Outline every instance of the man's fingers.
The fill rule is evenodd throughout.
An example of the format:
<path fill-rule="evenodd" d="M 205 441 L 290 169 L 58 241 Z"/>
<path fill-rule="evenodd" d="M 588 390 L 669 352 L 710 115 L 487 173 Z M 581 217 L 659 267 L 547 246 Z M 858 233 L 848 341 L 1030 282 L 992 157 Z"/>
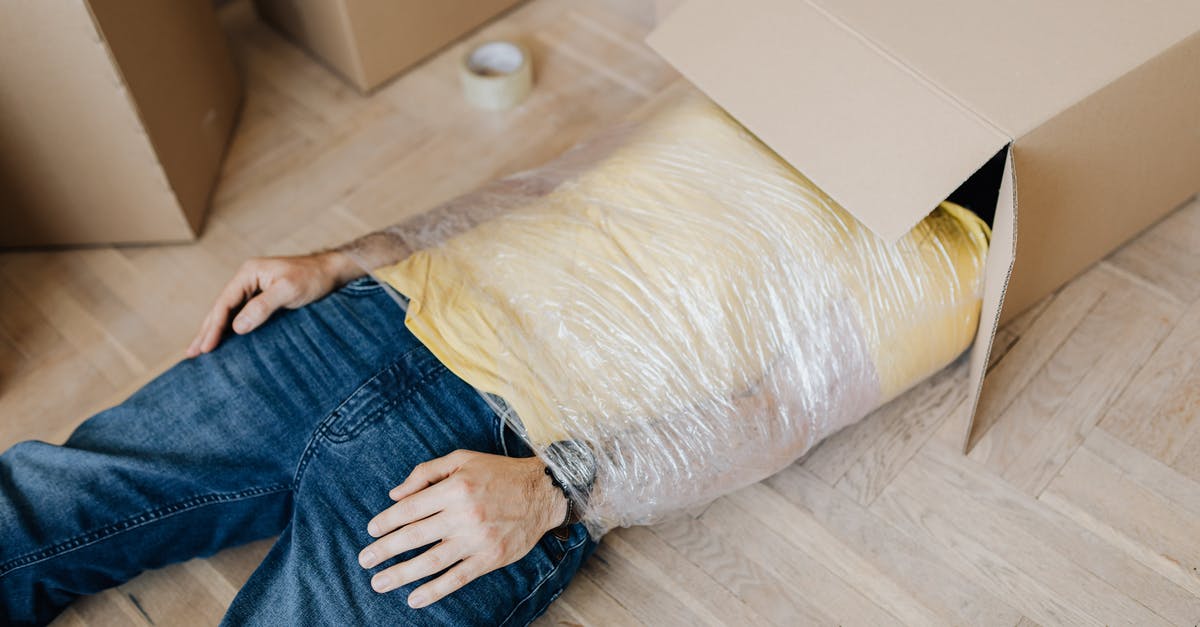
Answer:
<path fill-rule="evenodd" d="M 376 592 L 385 593 L 446 569 L 462 558 L 462 553 L 457 543 L 442 542 L 410 560 L 395 565 L 381 571 L 372 578 L 371 585 Z"/>
<path fill-rule="evenodd" d="M 201 331 L 194 343 L 194 347 L 189 347 L 189 353 L 207 353 L 213 351 L 219 342 L 228 320 L 230 312 L 258 289 L 258 280 L 253 266 L 249 262 L 241 267 L 235 275 L 224 287 L 202 325 Z"/>
<path fill-rule="evenodd" d="M 197 334 L 190 343 L 185 352 L 186 357 L 193 358 L 200 354 L 200 345 L 206 334 L 211 315 L 206 315 L 200 326 L 200 328 Z"/>
<path fill-rule="evenodd" d="M 436 485 L 410 497 L 395 503 L 370 520 L 367 528 L 370 535 L 377 538 L 400 528 L 438 513 L 447 506 L 448 498 L 445 490 L 440 490 Z"/>
<path fill-rule="evenodd" d="M 239 334 L 245 334 L 260 326 L 276 311 L 285 305 L 291 297 L 290 293 L 278 286 L 269 286 L 259 294 L 248 301 L 241 309 L 233 321 L 232 326 L 234 331 Z"/>
<path fill-rule="evenodd" d="M 403 553 L 446 539 L 449 529 L 443 517 L 437 516 L 406 526 L 386 535 L 362 550 L 359 555 L 359 564 L 365 568 L 371 568 Z"/>
<path fill-rule="evenodd" d="M 461 561 L 455 566 L 432 581 L 421 586 L 411 593 L 408 598 L 408 604 L 414 609 L 424 607 L 439 600 L 469 583 L 486 572 L 479 557 L 470 556 Z"/>
<path fill-rule="evenodd" d="M 389 492 L 389 497 L 395 501 L 400 501 L 447 477 L 460 467 L 471 452 L 459 450 L 444 456 L 417 465 L 405 480 Z"/>
<path fill-rule="evenodd" d="M 200 343 L 199 348 L 200 352 L 205 353 L 211 352 L 216 347 L 220 340 L 225 327 L 229 312 L 219 304 L 210 313 L 206 321 L 203 338 Z"/>

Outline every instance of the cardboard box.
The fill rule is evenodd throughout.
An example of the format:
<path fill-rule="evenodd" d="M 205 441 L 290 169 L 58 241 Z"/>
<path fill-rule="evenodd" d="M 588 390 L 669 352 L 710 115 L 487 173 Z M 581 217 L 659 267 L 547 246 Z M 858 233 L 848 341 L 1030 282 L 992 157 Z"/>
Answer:
<path fill-rule="evenodd" d="M 210 0 L 89 0 L 85 2 L 0 2 L 0 246 L 18 246 L 190 240 L 199 232 L 242 95 L 241 85 Z"/>
<path fill-rule="evenodd" d="M 669 15 L 683 0 L 654 0 L 654 15 L 656 24 L 662 23 Z"/>
<path fill-rule="evenodd" d="M 363 93 L 370 91 L 501 12 L 517 4 L 516 0 L 254 0 L 259 15 L 331 67 Z"/>
<path fill-rule="evenodd" d="M 686 0 L 649 38 L 648 43 L 700 88 L 880 236 L 895 240 L 972 176 L 965 188 L 991 185 L 999 193 L 994 206 L 974 207 L 994 224 L 980 327 L 969 357 L 971 399 L 960 421 L 964 448 L 969 448 L 993 335 L 999 323 L 1019 313 L 1192 196 L 1200 186 L 1200 2 L 1185 0 L 1094 2 L 1090 0 L 984 0 L 879 2 L 875 0 Z"/>

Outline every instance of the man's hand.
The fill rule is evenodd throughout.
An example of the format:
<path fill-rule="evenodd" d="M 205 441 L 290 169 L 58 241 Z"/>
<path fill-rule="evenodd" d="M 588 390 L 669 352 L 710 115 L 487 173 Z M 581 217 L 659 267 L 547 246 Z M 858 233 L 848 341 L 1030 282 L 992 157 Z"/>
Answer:
<path fill-rule="evenodd" d="M 186 351 L 188 359 L 212 351 L 218 344 L 235 310 L 241 307 L 232 321 L 232 329 L 239 334 L 245 334 L 258 327 L 280 308 L 298 308 L 320 299 L 339 286 L 365 273 L 345 253 L 330 251 L 307 255 L 286 257 L 256 258 L 246 261 L 222 291 L 212 309 L 203 321 L 199 332 Z"/>
<path fill-rule="evenodd" d="M 417 466 L 405 481 L 388 493 L 396 503 L 368 522 L 368 533 L 377 539 L 359 554 L 360 565 L 368 569 L 404 552 L 437 542 L 434 546 L 410 560 L 393 565 L 373 576 L 372 587 L 382 594 L 449 568 L 444 574 L 412 591 L 407 600 L 413 609 L 429 605 L 488 572 L 508 565 L 524 557 L 547 531 L 557 527 L 566 516 L 567 502 L 561 491 L 553 486 L 539 458 L 514 458 L 460 450 Z"/>

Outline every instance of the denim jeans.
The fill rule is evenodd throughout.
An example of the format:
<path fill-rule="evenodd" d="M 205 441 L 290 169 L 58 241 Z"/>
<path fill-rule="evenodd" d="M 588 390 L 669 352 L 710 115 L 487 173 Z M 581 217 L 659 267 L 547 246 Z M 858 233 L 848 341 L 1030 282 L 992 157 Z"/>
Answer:
<path fill-rule="evenodd" d="M 418 464 L 460 448 L 513 456 L 531 454 L 470 386 L 450 373 L 402 325 L 401 310 L 372 279 L 359 279 L 315 304 L 282 313 L 249 335 L 227 337 L 215 352 L 177 364 L 120 405 L 87 419 L 61 447 L 37 441 L 21 442 L 0 456 L 0 624 L 37 624 L 49 621 L 75 598 L 117 585 L 142 572 L 276 534 L 280 537 L 229 607 L 225 624 L 526 624 L 545 610 L 596 546 L 578 524 L 565 542 L 547 534 L 524 559 L 482 577 L 434 605 L 414 611 L 406 605 L 407 596 L 421 581 L 381 596 L 370 588 L 370 576 L 396 559 L 367 572 L 357 564 L 357 553 L 371 541 L 365 529 L 369 519 L 392 503 L 386 494 Z"/>

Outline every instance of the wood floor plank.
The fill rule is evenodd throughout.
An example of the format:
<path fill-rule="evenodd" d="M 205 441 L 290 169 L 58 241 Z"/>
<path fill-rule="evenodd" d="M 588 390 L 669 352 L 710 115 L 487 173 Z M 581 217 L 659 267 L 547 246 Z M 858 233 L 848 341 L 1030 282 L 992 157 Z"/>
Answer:
<path fill-rule="evenodd" d="M 1012 349 L 1029 328 L 1041 315 L 1053 300 L 1055 295 L 1051 294 L 1043 298 L 1013 319 L 1007 322 L 998 328 L 994 337 L 989 355 L 988 373 L 1007 356 L 1008 351 Z"/>
<path fill-rule="evenodd" d="M 148 627 L 153 625 L 148 616 L 138 608 L 136 601 L 118 589 L 111 589 L 98 594 L 82 599 L 72 605 L 73 615 L 90 627 Z"/>
<path fill-rule="evenodd" d="M 885 437 L 890 404 L 877 410 L 863 419 L 846 427 L 819 443 L 799 461 L 804 467 L 827 483 L 834 484 L 869 450 L 881 439 Z M 903 396 L 892 402 L 901 404 L 905 403 Z"/>
<path fill-rule="evenodd" d="M 691 626 L 699 624 L 717 625 L 721 622 L 710 613 L 706 612 L 680 585 L 664 575 L 646 558 L 621 541 L 618 533 L 606 538 L 585 567 L 587 574 L 598 587 L 612 597 L 617 599 L 637 619 L 648 624 L 661 624 Z"/>
<path fill-rule="evenodd" d="M 1181 315 L 1170 334 L 1164 339 L 1142 369 L 1101 420 L 1100 426 L 1113 436 L 1168 464 L 1172 463 L 1185 453 L 1196 455 L 1195 449 L 1186 446 L 1192 434 L 1200 433 L 1200 356 L 1200 299 L 1190 305 Z"/>
<path fill-rule="evenodd" d="M 966 361 L 964 359 L 938 373 L 928 380 L 886 406 L 870 419 L 885 422 L 885 432 L 846 471 L 835 486 L 864 505 L 869 505 L 943 422 L 951 415 L 958 415 L 967 401 L 968 385 Z"/>
<path fill-rule="evenodd" d="M 806 553 L 856 589 L 864 596 L 902 622 L 912 624 L 934 624 L 939 622 L 937 614 L 915 598 L 897 582 L 888 576 L 868 559 L 840 540 L 807 511 L 795 505 L 776 492 L 760 483 L 726 496 L 731 503 L 750 514 L 777 534 Z"/>
<path fill-rule="evenodd" d="M 1172 294 L 1182 302 L 1191 303 L 1200 300 L 1200 244 L 1200 205 L 1193 201 L 1170 214 L 1139 237 L 1125 245 L 1110 257 L 1110 262 L 1138 276 Z"/>
<path fill-rule="evenodd" d="M 1054 348 L 1033 374 L 1029 384 L 1001 413 L 989 431 L 980 438 L 970 457 L 1003 474 L 1014 464 L 1013 479 L 1035 493 L 1082 438 L 1079 429 L 1085 434 L 1137 370 L 1146 356 L 1169 330 L 1178 312 L 1178 304 L 1166 303 L 1102 267 L 1095 267 L 1085 276 L 1100 294 L 1065 337 L 1053 339 Z M 1022 341 L 1052 343 L 1031 330 Z M 1093 368 L 1100 359 L 1107 359 L 1105 370 Z M 1071 409 L 1084 401 L 1090 405 L 1076 413 Z M 1004 367 L 1001 361 L 994 374 Z"/>
<path fill-rule="evenodd" d="M 1065 559 L 1081 567 L 1152 611 L 1175 624 L 1191 625 L 1200 615 L 1200 598 L 1139 562 L 1136 558 L 1057 511 L 1047 507 L 954 450 L 943 446 L 928 446 L 914 459 L 907 472 L 926 478 L 928 482 L 942 481 L 953 488 L 953 494 L 970 495 L 971 505 L 999 522 L 1045 543 Z M 1152 471 L 1146 470 L 1142 473 L 1150 477 Z M 1165 481 L 1154 475 L 1160 485 Z"/>
<path fill-rule="evenodd" d="M 76 282 L 69 270 L 70 254 L 37 253 L 25 255 L 4 267 L 7 279 L 64 338 L 73 349 L 85 357 L 110 384 L 118 386 L 125 377 L 135 375 L 145 369 L 146 364 L 109 332 L 103 319 L 97 318 L 71 290 L 47 289 L 51 285 L 69 286 Z"/>
<path fill-rule="evenodd" d="M 1065 386 L 1054 392 L 1056 399 L 1030 405 L 1046 412 L 1029 415 L 1029 420 L 1043 423 L 1029 430 L 1037 434 L 1015 453 L 1001 474 L 1004 478 L 1027 493 L 1037 495 L 1050 482 L 1115 400 L 1129 384 L 1164 337 L 1170 332 L 1179 311 L 1177 303 L 1160 299 L 1147 290 L 1128 289 L 1107 293 L 1050 361 L 1046 368 L 1065 363 L 1077 373 L 1069 387 Z M 1031 385 L 1030 396 L 1043 392 Z M 1025 408 L 1026 404 L 1013 404 L 1014 408 Z"/>
<path fill-rule="evenodd" d="M 582 625 L 582 618 L 577 615 L 571 606 L 564 601 L 560 600 L 551 604 L 539 618 L 535 621 L 534 625 L 545 626 L 553 625 L 568 626 Z"/>
<path fill-rule="evenodd" d="M 1187 511 L 1200 520 L 1200 481 L 1181 473 L 1112 436 L 1102 429 L 1094 429 L 1088 436 L 1083 444 L 1086 449 L 1119 470 L 1123 476 Z M 1199 456 L 1200 449 L 1189 449 Z"/>
<path fill-rule="evenodd" d="M 1006 598 L 1027 614 L 1041 621 L 1097 624 L 1164 625 L 1169 623 L 1104 581 L 1066 559 L 1047 541 L 1030 535 L 1010 523 L 980 514 L 981 508 L 970 498 L 944 499 L 948 486 L 936 476 L 914 472 L 911 466 L 894 481 L 871 509 L 888 514 L 890 519 L 909 521 L 910 530 L 944 546 L 948 552 L 959 555 L 972 571 L 967 573 L 1000 588 L 1009 594 Z"/>
<path fill-rule="evenodd" d="M 220 577 L 230 586 L 240 589 L 253 573 L 274 543 L 274 538 L 255 542 L 223 551 L 206 560 Z"/>
<path fill-rule="evenodd" d="M 833 489 L 805 468 L 794 465 L 764 482 L 772 489 L 791 502 L 809 512 L 826 528 L 923 604 L 938 614 L 941 623 L 1000 626 L 1012 625 L 1020 614 L 988 590 L 961 576 L 933 552 L 837 490 Z"/>
<path fill-rule="evenodd" d="M 1136 559 L 1192 593 L 1200 595 L 1200 520 L 1192 513 L 1125 476 L 1117 467 L 1107 462 L 1087 448 L 1080 448 L 1039 499 L 1091 531 L 1120 547 Z"/>
<path fill-rule="evenodd" d="M 705 571 L 697 567 L 677 550 L 650 531 L 646 526 L 623 529 L 615 538 L 615 549 L 632 562 L 637 562 L 642 571 L 648 576 L 660 578 L 671 582 L 670 589 L 701 617 L 714 619 L 718 624 L 761 624 L 766 621 L 751 608 L 717 582 Z"/>
<path fill-rule="evenodd" d="M 1196 482 L 1200 482 L 1200 429 L 1192 429 L 1192 433 L 1190 438 L 1185 444 L 1172 466 L 1175 470 Z"/>
<path fill-rule="evenodd" d="M 117 588 L 120 593 L 136 606 L 137 611 L 143 614 L 151 625 L 164 625 L 185 621 L 195 624 L 215 625 L 219 623 L 228 604 L 223 594 L 219 597 L 213 595 L 209 586 L 205 586 L 200 579 L 183 564 L 176 564 L 162 569 L 149 571 Z"/>
<path fill-rule="evenodd" d="M 594 583 L 589 573 L 590 569 L 586 568 L 574 577 L 570 585 L 553 605 L 562 605 L 567 608 L 571 619 L 567 622 L 551 616 L 544 617 L 535 623 L 540 626 L 551 624 L 558 624 L 573 627 L 580 625 L 610 625 L 614 627 L 637 627 L 645 624 L 637 619 L 617 601 Z"/>
<path fill-rule="evenodd" d="M 719 499 L 697 520 L 661 526 L 654 533 L 666 538 L 745 601 L 776 625 L 813 624 L 871 625 L 894 620 L 889 614 L 867 599 L 823 566 L 773 532 L 761 529 L 748 515 L 725 499 Z M 818 609 L 816 605 L 839 609 L 832 615 Z"/>
<path fill-rule="evenodd" d="M 64 338 L 29 299 L 10 281 L 4 277 L 4 267 L 13 264 L 24 264 L 23 259 L 28 253 L 0 255 L 0 301 L 3 305 L 0 309 L 0 328 L 20 358 L 22 363 L 5 364 L 10 368 L 25 367 L 32 367 L 42 360 L 70 353 Z"/>
<path fill-rule="evenodd" d="M 1018 610 L 1040 622 L 1059 625 L 1099 625 L 1104 624 L 1074 604 L 1066 603 L 1049 587 L 1010 561 L 1010 550 L 994 551 L 967 536 L 953 524 L 932 512 L 920 499 L 904 493 L 893 482 L 872 505 L 871 509 L 923 545 L 932 549 L 959 574 L 993 591 Z"/>

